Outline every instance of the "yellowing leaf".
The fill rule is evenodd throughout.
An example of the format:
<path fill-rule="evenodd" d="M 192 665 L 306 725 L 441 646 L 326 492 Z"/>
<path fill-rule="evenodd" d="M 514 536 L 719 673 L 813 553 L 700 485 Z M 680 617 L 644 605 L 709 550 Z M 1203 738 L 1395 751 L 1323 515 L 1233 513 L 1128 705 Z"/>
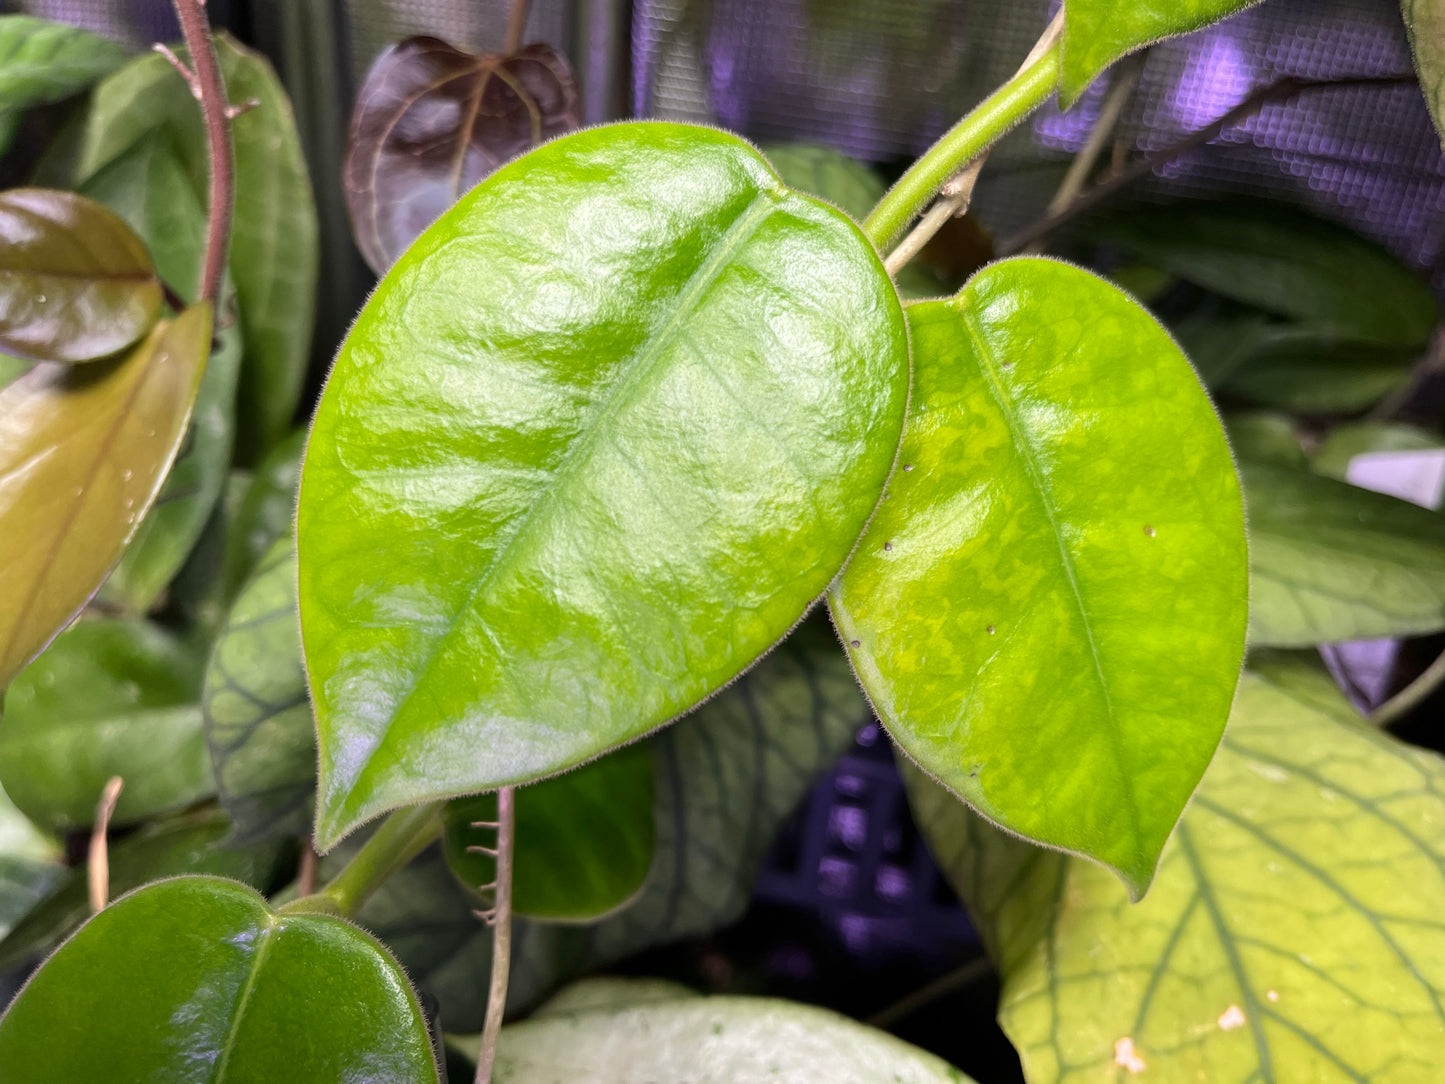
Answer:
<path fill-rule="evenodd" d="M 209 348 L 210 306 L 202 303 L 153 328 L 149 336 L 123 359 L 81 367 L 44 363 L 0 391 L 0 685 L 4 685 L 69 622 L 100 585 L 156 497 L 185 434 Z"/>
<path fill-rule="evenodd" d="M 914 774 L 909 790 L 924 833 L 982 929 L 1004 981 L 999 1019 L 1019 1050 L 1030 1084 L 1108 1080 L 1206 1081 L 1210 1084 L 1286 1081 L 1410 1084 L 1438 1080 L 1445 1053 L 1445 761 L 1363 726 L 1325 675 L 1295 660 L 1265 660 L 1245 674 L 1221 749 L 1166 851 L 1149 897 L 1131 906 L 1122 887 L 1097 866 L 1023 844 L 990 828 L 929 781 Z"/>

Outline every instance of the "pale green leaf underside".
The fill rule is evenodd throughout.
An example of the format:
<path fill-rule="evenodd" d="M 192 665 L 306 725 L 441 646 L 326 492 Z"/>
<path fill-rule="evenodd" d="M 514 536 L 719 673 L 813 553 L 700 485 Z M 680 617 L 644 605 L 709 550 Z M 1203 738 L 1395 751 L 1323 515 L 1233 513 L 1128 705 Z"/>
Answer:
<path fill-rule="evenodd" d="M 1409 1084 L 1436 1079 L 1445 1054 L 1445 762 L 1364 727 L 1325 676 L 1293 660 L 1264 660 L 1245 676 L 1222 747 L 1167 849 L 1149 897 L 1132 906 L 1120 886 L 1091 864 L 1029 847 L 990 828 L 915 773 L 909 789 L 926 836 L 984 932 L 1003 978 L 1000 1020 L 1018 1048 L 1030 1083 L 1133 1079 L 1243 1084 L 1259 1081 L 1362 1081 Z"/>
<path fill-rule="evenodd" d="M 1120 57 L 1163 38 L 1193 31 L 1250 6 L 1257 0 L 1067 0 L 1059 99 L 1065 107 L 1071 104 L 1100 73 Z"/>
<path fill-rule="evenodd" d="M 1146 889 L 1160 850 L 1216 747 L 1237 679 L 1246 623 L 1247 567 L 1239 485 L 1220 423 L 1193 371 L 1163 329 L 1131 300 L 1100 278 L 1052 260 L 1015 260 L 987 267 L 956 299 L 910 306 L 915 366 L 913 406 L 891 491 L 829 599 L 836 622 L 878 714 L 910 758 L 992 820 L 1021 835 L 1097 859 L 1118 871 L 1138 894 Z"/>
<path fill-rule="evenodd" d="M 1241 469 L 1249 511 L 1251 577 L 1251 644 L 1263 646 L 1304 646 L 1345 640 L 1423 634 L 1445 627 L 1445 518 L 1435 512 L 1298 468 L 1242 460 Z"/>
<path fill-rule="evenodd" d="M 906 332 L 895 292 L 866 238 L 837 211 L 784 188 L 755 151 L 731 135 L 682 125 L 639 123 L 595 129 L 559 139 L 493 174 L 433 225 L 387 274 L 343 346 L 316 414 L 302 475 L 297 518 L 301 624 L 320 741 L 317 841 L 326 848 L 362 821 L 401 804 L 486 790 L 555 774 L 665 724 L 726 684 L 784 635 L 835 577 L 877 501 L 895 454 L 908 388 Z"/>
<path fill-rule="evenodd" d="M 558 1080 L 589 1084 L 628 1084 L 639 1081 L 687 1081 L 691 1084 L 733 1084 L 745 1081 L 776 1081 L 780 1084 L 855 1084 L 947 1082 L 962 1084 L 969 1078 L 937 1057 L 886 1034 L 826 1010 L 779 1000 L 735 997 L 687 998 L 676 1001 L 647 1003 L 619 1009 L 553 1014 L 510 1026 L 502 1031 L 494 1080 L 521 1084 Z"/>
<path fill-rule="evenodd" d="M 1445 3 L 1440 0 L 1401 0 L 1402 12 L 1409 34 L 1422 89 L 1436 127 L 1445 143 Z"/>

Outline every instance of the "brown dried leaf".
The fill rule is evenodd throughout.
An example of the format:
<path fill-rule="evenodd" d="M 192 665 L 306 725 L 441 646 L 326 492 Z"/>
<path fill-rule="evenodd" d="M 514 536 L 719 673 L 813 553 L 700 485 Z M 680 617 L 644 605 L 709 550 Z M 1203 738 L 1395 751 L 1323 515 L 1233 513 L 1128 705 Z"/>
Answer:
<path fill-rule="evenodd" d="M 508 160 L 579 126 L 577 86 L 566 59 L 545 44 L 530 44 L 511 56 L 467 53 L 432 37 L 413 37 L 398 44 L 375 62 L 358 96 L 351 123 L 344 177 L 348 208 L 359 247 L 373 269 L 382 274 L 402 251 L 465 192 Z"/>

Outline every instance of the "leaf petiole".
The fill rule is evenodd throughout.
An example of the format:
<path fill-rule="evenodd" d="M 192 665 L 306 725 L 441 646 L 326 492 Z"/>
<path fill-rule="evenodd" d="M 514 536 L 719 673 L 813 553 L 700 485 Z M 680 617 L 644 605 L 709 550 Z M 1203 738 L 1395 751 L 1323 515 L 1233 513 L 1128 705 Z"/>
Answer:
<path fill-rule="evenodd" d="M 350 918 L 382 883 L 405 866 L 441 834 L 443 800 L 400 808 L 392 812 L 343 869 L 317 894 L 303 897 L 286 906 L 283 910 L 336 912 Z"/>

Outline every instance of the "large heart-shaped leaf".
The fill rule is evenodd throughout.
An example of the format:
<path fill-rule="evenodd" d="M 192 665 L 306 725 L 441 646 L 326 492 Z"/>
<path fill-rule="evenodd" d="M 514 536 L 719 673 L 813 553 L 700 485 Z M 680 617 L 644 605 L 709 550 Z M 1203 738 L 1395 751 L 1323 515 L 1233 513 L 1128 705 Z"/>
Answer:
<path fill-rule="evenodd" d="M 1164 38 L 1194 31 L 1250 6 L 1260 0 L 1168 0 L 1164 3 L 1142 2 L 1138 0 L 1068 0 L 1064 5 L 1066 20 L 1063 37 L 1063 51 L 1059 89 L 1060 102 L 1067 109 L 1098 75 L 1124 55 Z"/>
<path fill-rule="evenodd" d="M 234 439 L 236 390 L 241 360 L 241 331 L 234 323 L 222 329 L 203 378 L 184 451 L 168 475 L 164 488 L 101 592 L 103 600 L 131 613 L 150 609 L 174 577 L 199 538 L 224 485 Z M 188 301 L 197 297 L 206 224 L 205 215 L 170 141 L 159 131 L 147 135 L 86 182 L 85 193 L 115 210 L 144 240 L 164 281 Z"/>
<path fill-rule="evenodd" d="M 347 205 L 357 243 L 372 269 L 382 274 L 425 229 L 479 181 L 511 159 L 580 125 L 577 86 L 565 58 L 546 44 L 532 44 L 511 55 L 471 54 L 430 36 L 405 39 L 376 60 L 356 97 L 343 176 Z"/>
<path fill-rule="evenodd" d="M 531 918 L 570 921 L 592 920 L 625 904 L 640 890 L 652 865 L 654 834 L 653 760 L 646 745 L 633 743 L 572 772 L 519 789 L 516 794 L 513 893 L 514 913 Z M 495 848 L 496 829 L 475 826 L 497 822 L 497 796 L 493 793 L 449 802 L 445 815 L 446 829 L 444 845 L 449 865 L 460 882 L 473 890 L 495 882 L 495 858 L 482 848 Z"/>
<path fill-rule="evenodd" d="M 1325 676 L 1292 660 L 1263 662 L 1245 676 L 1221 749 L 1170 844 L 1148 899 L 1133 906 L 1117 884 L 1090 864 L 1030 847 L 989 828 L 930 782 L 912 774 L 910 791 L 923 832 L 984 933 L 1004 979 L 999 1019 L 1019 1049 L 1030 1084 L 1108 1079 L 1207 1080 L 1214 1084 L 1267 1080 L 1410 1082 L 1432 1080 L 1445 1060 L 1445 928 L 1440 921 L 1445 875 L 1445 762 L 1365 727 Z"/>
<path fill-rule="evenodd" d="M 78 93 L 120 65 L 125 60 L 125 52 L 113 42 L 78 27 L 24 15 L 0 15 L 0 129 L 13 124 L 23 109 L 63 99 Z M 7 139 L 0 137 L 0 154 L 4 151 Z"/>
<path fill-rule="evenodd" d="M 1427 282 L 1381 247 L 1343 227 L 1288 206 L 1235 200 L 1133 208 L 1091 227 L 1091 235 L 1180 278 L 1257 309 L 1304 322 L 1306 334 L 1321 342 L 1331 332 L 1338 338 L 1418 350 L 1428 342 L 1439 319 L 1438 307 Z"/>
<path fill-rule="evenodd" d="M 239 880 L 263 890 L 271 888 L 282 852 L 275 843 L 237 845 L 226 840 L 230 827 L 219 811 L 212 808 L 144 828 L 109 845 L 109 886 L 113 898 L 161 878 L 192 873 L 203 873 Z M 39 959 L 48 954 L 91 915 L 91 909 L 86 867 L 75 867 L 19 921 L 0 943 L 0 974 Z"/>
<path fill-rule="evenodd" d="M 421 1008 L 403 972 L 383 946 L 366 933 L 334 917 L 273 912 L 253 889 L 220 878 L 191 876 L 160 882 L 118 900 L 89 922 L 39 969 L 0 1019 L 0 1062 L 16 1080 L 289 1081 L 323 1084 L 371 1080 L 422 1084 L 438 1080 L 435 1058 Z"/>
<path fill-rule="evenodd" d="M 981 271 L 957 298 L 909 307 L 916 375 L 914 400 L 891 493 L 829 600 L 857 671 L 880 717 L 909 756 L 990 819 L 1029 838 L 1100 860 L 1119 872 L 1137 896 L 1147 887 L 1161 848 L 1213 753 L 1236 685 L 1247 617 L 1247 563 L 1240 492 L 1225 436 L 1198 379 L 1165 331 L 1141 308 L 1102 279 L 1053 260 L 1014 260 Z"/>
<path fill-rule="evenodd" d="M 162 291 L 145 245 L 122 220 L 98 203 L 73 193 L 28 187 L 0 193 L 0 350 L 36 361 L 79 362 L 110 356 L 137 341 L 153 325 L 161 309 Z"/>
<path fill-rule="evenodd" d="M 923 1084 L 927 1082 L 966 1084 L 970 1078 L 937 1057 L 883 1032 L 823 1009 L 775 999 L 732 997 L 683 998 L 671 1001 L 651 1001 L 619 1008 L 549 1014 L 502 1029 L 493 1080 L 515 1084 L 556 1080 L 606 1082 L 655 1080 L 710 1084 L 765 1080 L 799 1084 L 827 1081 L 836 1084 Z"/>
<path fill-rule="evenodd" d="M 1402 13 L 1408 30 L 1421 87 L 1436 127 L 1445 146 L 1445 3 L 1440 0 L 1401 0 Z"/>
<path fill-rule="evenodd" d="M 149 336 L 123 359 L 81 367 L 52 363 L 39 365 L 0 392 L 0 620 L 0 687 L 7 682 L 66 625 L 97 589 L 156 498 L 185 433 L 210 346 L 210 306 L 202 303 L 153 328 Z"/>
<path fill-rule="evenodd" d="M 90 825 L 107 779 L 118 774 L 126 782 L 114 812 L 119 824 L 186 806 L 213 793 L 215 788 L 203 734 L 199 697 L 203 660 L 193 648 L 146 621 L 83 620 L 61 634 L 40 657 L 15 678 L 5 696 L 3 725 L 0 729 L 0 781 L 15 802 L 33 821 L 60 831 Z"/>
<path fill-rule="evenodd" d="M 738 920 L 747 907 L 760 866 L 779 829 L 817 778 L 848 748 L 872 714 L 830 629 L 820 620 L 802 625 L 755 669 L 694 713 L 650 740 L 657 781 L 653 862 L 642 891 L 620 912 L 588 927 L 517 921 L 509 1005 L 529 1008 L 562 981 L 648 948 L 711 932 Z M 393 947 L 418 983 L 440 1000 L 447 1027 L 464 1032 L 482 1027 L 492 931 L 474 917 L 475 900 L 458 889 L 438 854 L 422 860 L 384 884 L 362 909 L 359 920 Z"/>
<path fill-rule="evenodd" d="M 784 188 L 752 148 L 724 132 L 672 124 L 642 123 L 599 128 L 558 140 L 494 174 L 431 228 L 383 280 L 342 347 L 316 415 L 302 476 L 297 523 L 302 630 L 321 740 L 317 844 L 326 849 L 358 823 L 398 805 L 552 775 L 670 721 L 737 675 L 789 629 L 837 573 L 876 503 L 896 450 L 909 385 L 906 329 L 892 284 L 860 230 L 836 210 Z"/>
<path fill-rule="evenodd" d="M 1285 464 L 1240 461 L 1249 511 L 1250 555 L 1252 573 L 1251 642 L 1256 645 L 1305 646 L 1326 642 L 1428 633 L 1445 627 L 1445 518 L 1427 509 Z"/>
<path fill-rule="evenodd" d="M 305 833 L 309 827 L 315 779 L 315 736 L 301 653 L 295 601 L 295 562 L 290 538 L 278 540 L 239 595 L 213 648 L 204 688 L 205 730 L 222 802 L 234 822 L 236 837 L 243 840 Z"/>
<path fill-rule="evenodd" d="M 234 120 L 231 127 L 235 152 L 236 202 L 229 261 L 242 319 L 246 360 L 240 376 L 237 444 L 247 462 L 257 460 L 290 428 L 306 372 L 314 314 L 317 267 L 317 215 L 290 102 L 266 59 L 223 34 L 216 39 L 218 57 L 229 97 L 236 102 L 255 101 L 259 104 Z M 81 185 L 148 135 L 161 133 L 185 166 L 195 197 L 205 205 L 208 172 L 205 134 L 200 112 L 183 79 L 162 57 L 152 54 L 131 62 L 97 86 L 79 139 L 74 184 Z"/>

